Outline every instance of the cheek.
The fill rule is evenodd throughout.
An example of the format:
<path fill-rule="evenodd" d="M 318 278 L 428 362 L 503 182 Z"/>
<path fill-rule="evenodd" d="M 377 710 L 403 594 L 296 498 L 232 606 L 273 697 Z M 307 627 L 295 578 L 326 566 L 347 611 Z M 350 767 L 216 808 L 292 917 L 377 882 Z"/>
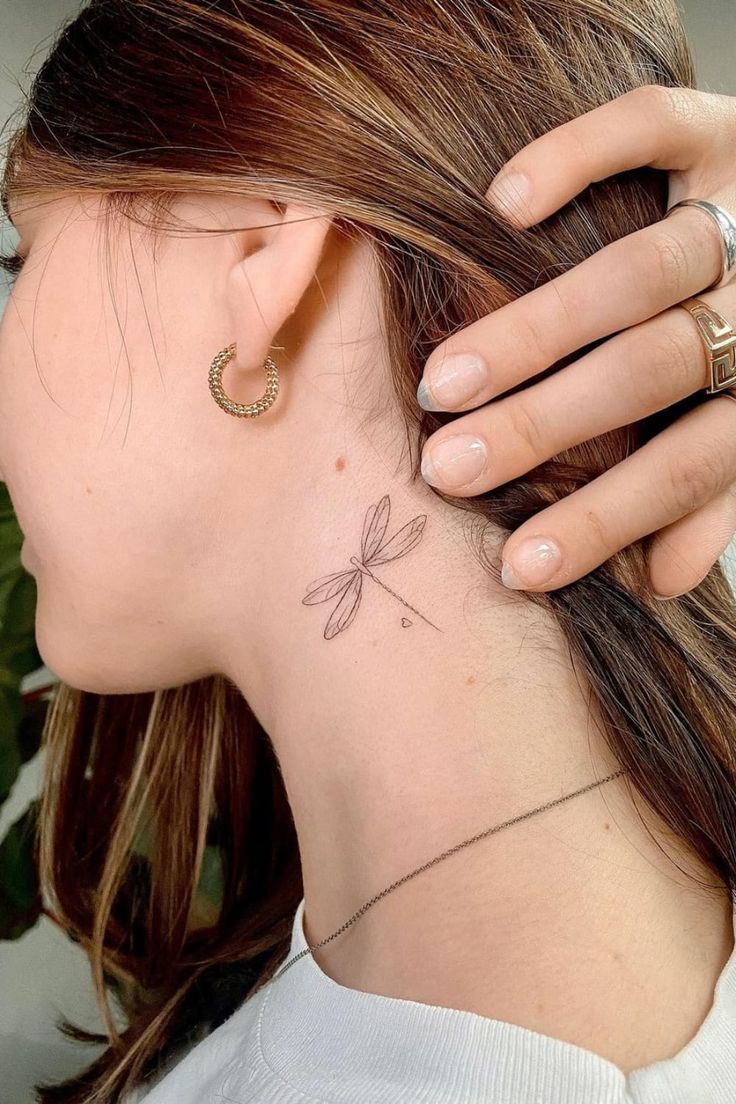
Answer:
<path fill-rule="evenodd" d="M 73 338 L 68 327 L 53 332 L 51 309 L 40 312 L 32 349 L 23 324 L 14 325 L 8 315 L 0 331 L 0 462 L 18 520 L 26 539 L 25 566 L 36 579 L 38 592 L 37 631 L 41 653 L 52 670 L 77 670 L 77 679 L 88 665 L 87 682 L 101 655 L 121 669 L 133 666 L 154 626 L 171 632 L 172 586 L 186 568 L 172 534 L 181 532 L 182 485 L 173 488 L 161 471 L 160 440 L 145 419 L 146 402 L 137 406 L 128 369 L 106 365 L 99 358 L 93 332 Z M 161 650 L 171 652 L 175 641 L 161 640 Z"/>
<path fill-rule="evenodd" d="M 50 557 L 54 549 L 75 548 L 80 556 L 90 544 L 103 546 L 109 533 L 113 551 L 125 551 L 120 536 L 133 534 L 142 527 L 133 523 L 124 502 L 146 504 L 139 484 L 151 471 L 152 432 L 149 395 L 141 394 L 152 366 L 135 361 L 141 345 L 135 322 L 121 334 L 115 318 L 125 315 L 125 289 L 116 289 L 123 300 L 116 313 L 109 296 L 88 293 L 96 281 L 86 278 L 75 284 L 68 273 L 53 273 L 38 286 L 38 265 L 20 276 L 0 330 L 0 462 L 21 526 L 39 555 Z"/>
<path fill-rule="evenodd" d="M 61 300 L 52 296 L 40 297 L 36 274 L 32 266 L 27 278 L 22 272 L 6 309 L 0 329 L 0 461 L 21 526 L 40 537 L 39 529 L 58 495 L 66 496 L 68 486 L 78 471 L 88 429 L 95 382 L 94 372 L 85 371 L 82 347 L 88 336 L 63 312 Z"/>
<path fill-rule="evenodd" d="M 221 453 L 224 415 L 212 403 L 205 384 L 210 361 L 229 320 L 203 308 L 210 330 L 189 314 L 187 325 L 170 324 L 182 297 L 146 293 L 161 309 L 146 315 L 133 292 L 118 286 L 113 307 L 103 279 L 89 279 L 88 266 L 79 265 L 84 278 L 76 283 L 73 268 L 44 277 L 42 298 L 31 273 L 21 279 L 0 330 L 0 465 L 28 543 L 28 565 L 38 584 L 37 641 L 45 662 L 64 682 L 94 692 L 138 692 L 186 682 L 213 673 L 202 665 L 202 628 L 212 621 L 212 605 L 221 599 L 218 529 L 234 507 L 223 480 Z M 185 386 L 177 374 L 190 370 L 201 374 L 200 386 Z M 162 317 L 170 320 L 166 334 L 157 327 Z"/>

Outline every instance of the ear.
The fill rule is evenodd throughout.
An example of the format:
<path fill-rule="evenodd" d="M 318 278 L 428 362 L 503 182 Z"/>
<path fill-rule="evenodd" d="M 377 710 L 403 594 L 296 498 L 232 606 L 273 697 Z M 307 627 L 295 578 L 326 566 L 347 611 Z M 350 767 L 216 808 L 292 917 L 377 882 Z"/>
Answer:
<path fill-rule="evenodd" d="M 228 274 L 228 289 L 230 313 L 233 323 L 233 333 L 224 336 L 223 345 L 236 342 L 236 356 L 228 367 L 230 383 L 226 390 L 238 401 L 252 401 L 240 396 L 253 389 L 253 372 L 260 372 L 278 333 L 296 309 L 315 277 L 328 233 L 332 224 L 332 216 L 324 210 L 290 203 L 286 205 L 270 203 L 271 215 L 270 224 L 258 236 L 248 235 L 247 253 L 238 259 Z"/>

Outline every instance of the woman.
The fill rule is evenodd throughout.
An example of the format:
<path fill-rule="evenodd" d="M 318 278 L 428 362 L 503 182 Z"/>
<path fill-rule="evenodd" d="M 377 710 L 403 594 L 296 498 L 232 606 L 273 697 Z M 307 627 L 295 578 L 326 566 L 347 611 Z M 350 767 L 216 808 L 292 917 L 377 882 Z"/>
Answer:
<path fill-rule="evenodd" d="M 26 537 L 26 562 L 38 581 L 37 638 L 45 660 L 64 682 L 48 722 L 41 856 L 45 887 L 57 916 L 89 952 L 111 1043 L 84 1077 L 41 1093 L 41 1100 L 100 1102 L 143 1091 L 151 1104 L 227 1101 L 512 1101 L 726 1103 L 736 1074 L 736 952 L 734 948 L 736 607 L 716 558 L 733 532 L 733 403 L 703 401 L 704 351 L 688 310 L 661 312 L 718 279 L 717 237 L 701 211 L 680 210 L 665 227 L 666 175 L 621 164 L 560 211 L 525 230 L 486 200 L 487 181 L 514 155 L 533 166 L 534 139 L 646 85 L 626 106 L 659 105 L 651 85 L 691 86 L 695 74 L 670 0 L 467 3 L 96 1 L 68 27 L 35 82 L 27 123 L 10 150 L 5 189 L 25 260 L 0 332 L 2 469 Z M 417 409 L 415 388 L 441 406 L 434 371 L 446 351 L 489 356 L 482 410 L 457 406 L 486 435 L 483 471 L 448 490 L 419 480 L 419 458 L 458 428 L 450 413 Z M 501 581 L 501 550 L 510 531 L 568 546 L 563 578 L 531 579 L 527 598 Z M 664 269 L 609 264 L 590 312 L 590 276 L 563 302 L 552 279 L 581 272 L 628 234 L 648 242 L 670 242 Z M 550 183 L 561 203 L 585 186 L 580 163 Z M 117 980 L 129 1023 L 121 1027 L 104 1001 L 104 980 Z M 675 241 L 705 242 L 689 272 L 672 263 Z M 633 271 L 644 284 L 626 321 L 615 319 Z M 646 473 L 648 511 L 618 497 Z M 736 321 L 734 292 L 726 285 L 705 298 Z M 651 583 L 678 601 L 653 600 L 647 558 L 658 531 Z M 209 913 L 197 889 L 222 875 Z M 528 414 L 558 403 L 542 432 Z M 695 479 L 715 452 L 724 474 Z M 678 118 L 665 133 L 701 133 Z M 575 524 L 575 500 L 595 539 Z"/>

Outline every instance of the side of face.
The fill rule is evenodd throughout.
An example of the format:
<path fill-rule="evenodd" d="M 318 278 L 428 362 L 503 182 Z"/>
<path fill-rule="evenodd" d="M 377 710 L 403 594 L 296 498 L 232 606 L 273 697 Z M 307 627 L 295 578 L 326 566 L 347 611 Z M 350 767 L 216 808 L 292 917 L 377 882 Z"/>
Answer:
<path fill-rule="evenodd" d="M 234 339 L 228 283 L 239 253 L 248 243 L 248 233 L 174 235 L 152 241 L 143 229 L 127 221 L 104 228 L 101 197 L 74 193 L 12 211 L 26 260 L 0 323 L 0 475 L 7 484 L 27 545 L 23 561 L 38 583 L 37 642 L 45 662 L 64 682 L 98 693 L 141 692 L 213 674 L 205 626 L 216 624 L 223 597 L 223 566 L 229 556 L 244 564 L 252 550 L 242 524 L 234 527 L 232 487 L 259 457 L 246 435 L 241 421 L 219 410 L 209 393 L 207 378 L 212 357 Z M 181 197 L 176 210 L 195 226 L 243 226 L 244 207 L 224 198 Z M 263 221 L 264 210 L 249 209 L 254 225 Z"/>

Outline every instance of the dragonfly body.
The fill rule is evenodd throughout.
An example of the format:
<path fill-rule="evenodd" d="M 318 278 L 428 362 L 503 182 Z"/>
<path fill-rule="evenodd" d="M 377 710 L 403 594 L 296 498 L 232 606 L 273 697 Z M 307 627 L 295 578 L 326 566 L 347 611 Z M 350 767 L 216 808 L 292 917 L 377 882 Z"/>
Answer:
<path fill-rule="evenodd" d="M 347 628 L 354 619 L 361 601 L 364 577 L 369 577 L 428 624 L 439 631 L 437 627 L 375 575 L 371 568 L 395 560 L 406 554 L 420 542 L 427 519 L 427 514 L 418 515 L 400 529 L 389 540 L 384 540 L 388 524 L 390 509 L 389 495 L 385 495 L 378 504 L 369 506 L 364 522 L 361 544 L 361 558 L 351 557 L 352 569 L 326 576 L 311 584 L 302 602 L 308 605 L 325 602 L 335 598 L 339 598 L 324 629 L 324 639 L 331 639 Z"/>

